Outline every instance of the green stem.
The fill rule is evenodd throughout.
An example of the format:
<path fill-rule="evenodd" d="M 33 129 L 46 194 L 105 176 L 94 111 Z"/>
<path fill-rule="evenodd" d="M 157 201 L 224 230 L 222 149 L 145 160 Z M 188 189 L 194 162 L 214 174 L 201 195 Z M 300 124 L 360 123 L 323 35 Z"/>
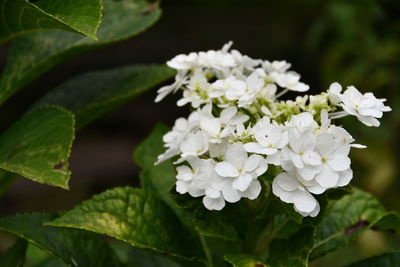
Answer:
<path fill-rule="evenodd" d="M 213 262 L 211 253 L 207 246 L 206 241 L 203 235 L 200 234 L 199 236 L 200 236 L 201 243 L 206 257 L 207 261 L 209 267 L 213 267 Z"/>
<path fill-rule="evenodd" d="M 273 220 L 267 225 L 261 233 L 260 238 L 256 243 L 255 252 L 256 255 L 261 257 L 265 255 L 269 247 L 271 242 L 272 242 L 276 235 L 279 231 L 290 219 L 291 218 L 286 218 L 280 225 L 275 228 L 274 229 L 274 224 Z"/>

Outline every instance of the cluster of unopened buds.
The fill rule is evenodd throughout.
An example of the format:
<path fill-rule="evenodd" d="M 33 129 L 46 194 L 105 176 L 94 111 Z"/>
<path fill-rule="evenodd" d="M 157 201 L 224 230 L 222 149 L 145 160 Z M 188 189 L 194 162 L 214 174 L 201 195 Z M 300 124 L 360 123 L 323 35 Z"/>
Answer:
<path fill-rule="evenodd" d="M 210 210 L 221 210 L 227 202 L 234 203 L 242 198 L 257 199 L 262 189 L 260 179 L 267 171 L 269 165 L 275 165 L 280 172 L 272 181 L 272 192 L 284 202 L 293 204 L 295 210 L 304 216 L 316 216 L 321 208 L 315 196 L 321 194 L 330 189 L 348 185 L 353 176 L 349 155 L 350 147 L 361 148 L 366 147 L 355 143 L 353 137 L 341 126 L 335 125 L 332 121 L 348 115 L 356 116 L 359 121 L 368 126 L 380 126 L 378 119 L 391 108 L 384 105 L 385 99 L 378 99 L 371 93 L 362 94 L 352 85 L 343 90 L 339 83 L 332 83 L 327 91 L 317 95 L 298 96 L 295 100 L 279 100 L 288 91 L 306 92 L 310 87 L 300 81 L 300 74 L 290 70 L 291 65 L 285 61 L 276 61 L 256 60 L 230 49 L 232 43 L 228 43 L 220 50 L 179 55 L 167 62 L 168 66 L 177 70 L 175 82 L 158 90 L 157 103 L 170 93 L 182 90 L 184 95 L 177 103 L 178 107 L 190 103 L 192 111 L 189 117 L 177 119 L 171 131 L 164 135 L 163 140 L 167 151 L 158 157 L 157 164 L 172 158 L 176 158 L 177 170 L 176 191 L 182 194 L 188 193 L 194 197 L 202 197 L 204 206 Z"/>

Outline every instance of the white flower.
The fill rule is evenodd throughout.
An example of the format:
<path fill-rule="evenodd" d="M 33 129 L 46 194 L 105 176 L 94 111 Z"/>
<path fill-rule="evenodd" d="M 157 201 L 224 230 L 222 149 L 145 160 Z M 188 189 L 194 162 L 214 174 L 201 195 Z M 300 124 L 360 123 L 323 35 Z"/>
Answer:
<path fill-rule="evenodd" d="M 293 203 L 295 210 L 302 214 L 304 216 L 309 216 L 314 217 L 318 215 L 320 208 L 318 201 L 314 197 L 294 176 L 286 172 L 283 172 L 274 178 L 272 185 L 272 190 L 273 194 L 280 198 L 284 202 L 289 203 Z"/>
<path fill-rule="evenodd" d="M 228 146 L 225 156 L 225 161 L 217 163 L 215 169 L 218 175 L 225 177 L 232 177 L 232 187 L 242 192 L 248 189 L 253 180 L 264 173 L 267 169 L 268 165 L 263 157 L 258 155 L 252 155 L 249 157 L 247 153 L 244 149 L 243 144 L 239 143 L 235 143 Z"/>
<path fill-rule="evenodd" d="M 295 128 L 291 128 L 289 131 L 289 147 L 291 148 L 286 150 L 288 154 L 290 161 L 293 163 L 295 167 L 300 169 L 304 167 L 305 164 L 316 166 L 321 164 L 321 158 L 319 154 L 314 151 L 316 144 L 316 138 L 313 132 L 309 130 L 301 132 Z"/>
<path fill-rule="evenodd" d="M 238 106 L 241 107 L 247 106 L 253 103 L 257 95 L 264 86 L 265 82 L 256 72 L 253 72 L 246 80 L 246 86 L 245 90 L 242 95 L 238 98 Z"/>
<path fill-rule="evenodd" d="M 362 94 L 353 86 L 349 86 L 346 90 L 341 97 L 343 103 L 342 106 L 345 111 L 349 114 L 356 116 L 361 122 L 368 126 L 373 126 L 378 127 L 381 123 L 375 118 L 380 118 L 383 116 L 383 112 L 391 111 L 391 108 L 389 106 L 385 106 L 384 103 L 387 99 L 377 99 L 372 93 L 368 93 Z"/>
<path fill-rule="evenodd" d="M 189 193 L 191 196 L 196 197 L 203 196 L 203 203 L 207 209 L 212 210 L 221 210 L 225 205 L 225 201 L 220 190 L 216 188 L 213 184 L 219 179 L 217 175 L 214 170 L 215 166 L 215 161 L 211 159 L 200 159 L 196 157 L 188 157 L 187 160 L 191 167 L 184 165 L 177 167 L 177 175 L 176 190 L 181 194 Z"/>
<path fill-rule="evenodd" d="M 309 86 L 299 81 L 300 80 L 300 76 L 299 74 L 290 72 L 286 73 L 272 72 L 271 74 L 270 72 L 270 76 L 274 82 L 276 82 L 280 87 L 285 88 L 292 91 L 303 92 L 309 90 Z"/>
<path fill-rule="evenodd" d="M 224 95 L 230 100 L 238 100 L 245 90 L 246 88 L 246 84 L 244 81 L 240 80 L 233 76 L 229 76 L 229 77 L 223 80 L 219 80 L 215 81 L 212 85 L 214 89 L 214 90 L 211 94 L 212 97 L 216 97 Z"/>
<path fill-rule="evenodd" d="M 211 113 L 211 105 L 203 107 L 202 116 L 200 122 L 200 128 L 204 131 L 209 135 L 211 143 L 220 143 L 222 139 L 232 134 L 234 129 L 235 128 L 231 126 L 237 124 L 242 123 L 248 120 L 248 115 L 243 115 L 237 114 L 237 108 L 232 106 L 222 110 L 219 118 L 213 117 Z"/>
<path fill-rule="evenodd" d="M 174 57 L 174 58 L 167 62 L 167 65 L 171 68 L 178 70 L 188 70 L 198 65 L 199 63 L 199 57 L 197 53 L 196 53 L 193 52 L 188 55 L 181 54 Z"/>
<path fill-rule="evenodd" d="M 176 92 L 187 80 L 187 72 L 185 71 L 178 71 L 177 75 L 175 77 L 175 81 L 173 84 L 165 86 L 161 88 L 157 91 L 158 94 L 155 100 L 156 103 L 159 102 L 172 92 Z"/>
<path fill-rule="evenodd" d="M 273 61 L 271 62 L 267 60 L 262 63 L 263 70 L 264 69 L 270 73 L 274 72 L 283 73 L 287 71 L 291 66 L 291 64 L 283 60 L 284 61 Z"/>
<path fill-rule="evenodd" d="M 318 128 L 318 124 L 316 123 L 312 114 L 308 112 L 304 112 L 296 115 L 294 115 L 290 118 L 289 127 L 294 127 L 300 131 L 313 130 L 317 129 Z"/>
<path fill-rule="evenodd" d="M 189 134 L 185 140 L 180 144 L 180 149 L 182 153 L 182 158 L 188 157 L 189 156 L 198 156 L 203 154 L 207 152 L 209 143 L 208 135 L 201 131 L 197 131 L 199 132 Z"/>
<path fill-rule="evenodd" d="M 341 98 L 342 94 L 341 96 L 342 86 L 337 82 L 333 82 L 329 87 L 328 91 L 327 91 L 329 99 L 332 104 L 337 105 L 342 101 Z"/>
<path fill-rule="evenodd" d="M 326 133 L 327 134 L 322 134 L 317 137 L 316 151 L 318 152 L 321 158 L 320 171 L 315 177 L 315 179 L 319 184 L 325 188 L 333 188 L 338 186 L 340 175 L 348 175 L 348 173 L 341 173 L 347 171 L 350 167 L 350 159 L 347 154 L 343 154 L 341 150 L 337 150 L 337 145 L 335 141 L 332 136 Z M 350 150 L 344 149 L 346 153 Z M 348 145 L 349 149 L 351 147 Z"/>
<path fill-rule="evenodd" d="M 249 142 L 244 145 L 246 151 L 254 153 L 268 155 L 272 155 L 278 152 L 278 150 L 282 148 L 287 145 L 288 141 L 288 132 L 283 130 L 276 125 L 271 124 L 269 117 L 263 117 L 253 128 L 255 138 L 257 142 Z"/>
<path fill-rule="evenodd" d="M 222 70 L 227 67 L 234 67 L 236 66 L 236 62 L 234 57 L 230 54 L 225 52 L 212 50 L 210 50 L 206 52 L 199 52 L 199 63 L 203 66 L 211 68 L 214 68 L 218 70 Z"/>
<path fill-rule="evenodd" d="M 178 118 L 172 130 L 162 137 L 166 151 L 158 157 L 157 164 L 178 155 L 177 163 L 176 189 L 180 194 L 188 193 L 194 197 L 202 197 L 204 206 L 210 210 L 221 210 L 227 202 L 234 203 L 242 198 L 255 199 L 260 194 L 262 187 L 258 178 L 266 172 L 269 164 L 273 164 L 285 170 L 273 180 L 272 187 L 273 193 L 285 202 L 294 204 L 294 209 L 304 216 L 316 216 L 321 208 L 314 195 L 323 194 L 327 189 L 345 186 L 350 182 L 353 176 L 349 155 L 351 147 L 360 148 L 366 147 L 355 143 L 354 139 L 344 128 L 334 125 L 334 120 L 352 114 L 367 126 L 378 126 L 384 111 L 391 111 L 390 107 L 384 105 L 385 99 L 378 99 L 371 93 L 361 94 L 354 86 L 350 86 L 342 94 L 342 86 L 336 82 L 331 84 L 326 92 L 316 95 L 297 96 L 294 100 L 279 100 L 280 97 L 289 91 L 305 92 L 310 87 L 300 81 L 300 75 L 293 71 L 288 71 L 291 65 L 285 61 L 264 61 L 248 57 L 235 50 L 230 50 L 232 42 L 228 42 L 222 49 L 176 56 L 166 63 L 177 71 L 175 82 L 158 90 L 156 103 L 170 93 L 182 89 L 183 97 L 176 103 L 180 106 L 190 103 L 193 110 L 188 119 Z"/>
<path fill-rule="evenodd" d="M 158 161 L 157 159 L 156 165 L 173 157 L 179 154 L 180 150 L 179 148 L 181 144 L 186 138 L 189 133 L 195 128 L 199 125 L 199 117 L 200 117 L 198 112 L 193 112 L 187 120 L 183 118 L 178 118 L 175 122 L 175 124 L 171 131 L 165 134 L 163 137 L 164 146 L 168 148 L 166 152 L 158 156 Z"/>
<path fill-rule="evenodd" d="M 178 106 L 182 106 L 188 104 L 186 103 L 191 103 L 192 107 L 197 108 L 202 104 L 211 102 L 211 100 L 208 95 L 209 95 L 211 86 L 208 82 L 202 70 L 197 68 L 192 75 L 187 86 L 183 92 L 183 96 L 177 103 Z"/>

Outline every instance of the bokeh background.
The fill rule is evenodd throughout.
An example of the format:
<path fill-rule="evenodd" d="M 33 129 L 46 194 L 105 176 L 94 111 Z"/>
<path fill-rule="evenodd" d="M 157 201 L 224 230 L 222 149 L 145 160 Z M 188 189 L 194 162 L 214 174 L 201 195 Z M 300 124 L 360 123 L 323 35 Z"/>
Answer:
<path fill-rule="evenodd" d="M 302 0 L 267 1 L 263 0 L 166 0 L 161 3 L 163 15 L 160 21 L 148 31 L 132 39 L 96 50 L 74 58 L 60 65 L 18 93 L 0 108 L 0 130 L 4 130 L 17 119 L 41 96 L 59 84 L 75 75 L 91 70 L 104 69 L 127 64 L 144 63 L 163 63 L 177 54 L 219 48 L 229 40 L 234 41 L 234 48 L 252 57 L 273 60 L 284 59 L 292 63 L 293 69 L 302 74 L 302 80 L 310 85 L 314 94 L 327 89 L 331 82 L 337 81 L 344 85 L 354 85 L 361 91 L 371 91 L 379 97 L 388 98 L 387 103 L 394 109 L 391 113 L 385 114 L 381 128 L 366 128 L 351 117 L 341 121 L 358 142 L 367 145 L 368 149 L 351 152 L 354 175 L 353 182 L 381 199 L 388 209 L 400 211 L 400 181 L 399 177 L 400 151 L 398 134 L 400 123 L 400 0 Z M 112 187 L 127 185 L 139 186 L 138 177 L 138 168 L 131 159 L 132 150 L 151 130 L 155 123 L 163 122 L 171 126 L 176 118 L 187 114 L 187 109 L 175 107 L 177 96 L 173 96 L 158 104 L 153 101 L 157 90 L 152 90 L 80 131 L 77 136 L 70 161 L 72 176 L 69 191 L 38 184 L 22 178 L 15 181 L 8 192 L 0 198 L 0 216 L 22 212 L 40 211 L 49 212 L 69 209 L 95 194 Z M 400 240 L 389 233 L 377 233 L 369 230 L 358 242 L 316 262 L 312 266 L 339 266 L 357 259 L 400 248 Z M 0 234 L 0 253 L 12 244 L 13 236 Z M 0 47 L 0 69 L 4 67 L 8 46 L 4 45 Z"/>

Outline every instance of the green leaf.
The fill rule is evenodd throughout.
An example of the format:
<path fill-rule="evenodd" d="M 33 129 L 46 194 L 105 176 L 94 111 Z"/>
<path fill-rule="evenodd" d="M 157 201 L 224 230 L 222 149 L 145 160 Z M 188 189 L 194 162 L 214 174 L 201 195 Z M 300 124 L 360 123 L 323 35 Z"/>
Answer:
<path fill-rule="evenodd" d="M 400 252 L 391 252 L 389 253 L 385 253 L 381 255 L 376 256 L 351 264 L 345 267 L 391 267 L 398 266 L 400 262 Z"/>
<path fill-rule="evenodd" d="M 71 57 L 95 48 L 132 37 L 142 32 L 155 23 L 160 16 L 161 12 L 159 8 L 153 3 L 143 0 L 122 0 L 118 1 L 110 0 L 104 0 L 104 13 L 103 20 L 98 31 L 98 42 L 94 41 L 86 37 L 71 33 L 62 31 L 47 31 L 31 33 L 16 38 L 12 43 L 4 70 L 0 79 L 0 105 L 4 102 L 19 89 L 27 84 L 56 65 Z"/>
<path fill-rule="evenodd" d="M 33 213 L 31 214 L 20 214 L 0 219 L 0 230 L 14 234 L 49 252 L 63 260 L 67 264 L 75 266 L 118 266 L 119 262 L 112 250 L 104 241 L 101 237 L 92 233 L 79 230 L 60 228 L 43 225 L 57 218 L 56 214 Z"/>
<path fill-rule="evenodd" d="M 138 248 L 122 243 L 116 243 L 111 245 L 112 247 L 122 263 L 126 266 L 130 266 L 134 267 L 138 266 L 153 267 L 182 267 L 178 264 L 165 257 L 160 256 L 154 254 L 147 250 L 142 248 Z"/>
<path fill-rule="evenodd" d="M 397 230 L 399 229 L 399 220 L 395 220 L 392 213 L 387 212 L 385 208 L 381 205 L 379 201 L 371 195 L 358 189 L 353 187 L 353 193 L 345 196 L 338 200 L 330 202 L 327 207 L 328 211 L 316 233 L 316 242 L 310 259 L 314 259 L 320 257 L 347 244 L 372 227 L 377 223 L 386 231 L 391 227 Z"/>
<path fill-rule="evenodd" d="M 14 180 L 15 179 L 15 175 L 14 174 L 1 169 L 0 170 L 0 196 L 2 196 L 7 190 Z"/>
<path fill-rule="evenodd" d="M 237 242 L 241 242 L 238 236 L 236 229 L 226 221 L 222 219 L 224 219 L 221 212 L 215 212 L 202 209 L 198 209 L 194 212 L 192 221 L 196 231 L 201 235 L 206 236 L 224 239 L 230 241 Z"/>
<path fill-rule="evenodd" d="M 48 225 L 77 228 L 107 235 L 128 243 L 134 246 L 145 248 L 149 248 L 165 255 L 170 255 L 190 259 L 198 255 L 200 250 L 196 247 L 196 243 L 191 234 L 187 232 L 175 214 L 161 201 L 154 195 L 148 191 L 127 187 L 108 190 L 98 195 L 67 212 L 59 218 Z"/>
<path fill-rule="evenodd" d="M 25 255 L 27 247 L 27 244 L 25 240 L 20 239 L 15 242 L 15 243 L 12 247 L 7 250 L 3 255 L 0 255 L 0 266 L 5 267 L 18 267 L 22 266 L 25 260 Z"/>
<path fill-rule="evenodd" d="M 309 255 L 312 250 L 314 242 L 314 229 L 311 227 L 306 227 L 301 229 L 294 234 L 288 239 L 275 239 L 272 243 L 269 251 L 269 255 L 267 263 L 273 267 L 283 267 L 287 266 L 298 267 L 308 266 L 308 261 Z"/>
<path fill-rule="evenodd" d="M 241 254 L 229 254 L 224 256 L 224 259 L 228 262 L 234 267 L 267 267 L 268 265 L 264 263 L 255 257 L 251 255 Z"/>
<path fill-rule="evenodd" d="M 372 228 L 372 229 L 377 230 L 395 232 L 393 233 L 399 234 L 400 232 L 400 217 L 399 213 L 395 212 L 389 212 L 377 222 L 376 222 Z"/>
<path fill-rule="evenodd" d="M 71 113 L 58 107 L 43 107 L 30 112 L 5 131 L 0 137 L 0 168 L 21 175 L 34 181 L 51 185 L 58 186 L 68 190 L 68 182 L 70 175 L 68 168 L 68 160 L 74 136 L 74 119 Z"/>
<path fill-rule="evenodd" d="M 59 29 L 82 34 L 94 39 L 96 39 L 96 32 L 101 20 L 101 10 L 102 8 L 100 0 L 65 0 L 61 1 L 55 0 L 40 0 L 33 3 L 26 0 L 0 0 L 0 11 L 2 19 L 0 25 L 0 43 L 15 37 L 24 33 L 35 31 L 54 29 Z"/>
<path fill-rule="evenodd" d="M 26 254 L 26 262 L 24 266 L 27 267 L 69 267 L 65 263 L 55 256 L 46 251 L 35 246 L 29 243 L 28 248 Z"/>
<path fill-rule="evenodd" d="M 176 171 L 171 161 L 164 162 L 158 165 L 154 165 L 157 159 L 157 156 L 163 153 L 165 149 L 163 146 L 162 136 L 170 129 L 166 126 L 158 123 L 147 138 L 139 145 L 138 145 L 133 154 L 134 161 L 138 164 L 142 171 L 140 175 L 142 188 L 149 190 L 154 190 L 158 193 L 162 200 L 172 207 L 175 207 L 175 204 L 169 193 L 171 189 L 175 187 L 176 177 Z"/>
<path fill-rule="evenodd" d="M 79 128 L 95 119 L 114 108 L 123 104 L 147 90 L 159 84 L 172 77 L 175 72 L 166 66 L 162 65 L 156 65 L 142 66 L 138 65 L 136 66 L 127 66 L 111 69 L 91 72 L 77 76 L 56 88 L 46 95 L 35 104 L 35 107 L 44 105 L 53 104 L 61 106 L 71 111 L 75 114 L 77 128 Z"/>

